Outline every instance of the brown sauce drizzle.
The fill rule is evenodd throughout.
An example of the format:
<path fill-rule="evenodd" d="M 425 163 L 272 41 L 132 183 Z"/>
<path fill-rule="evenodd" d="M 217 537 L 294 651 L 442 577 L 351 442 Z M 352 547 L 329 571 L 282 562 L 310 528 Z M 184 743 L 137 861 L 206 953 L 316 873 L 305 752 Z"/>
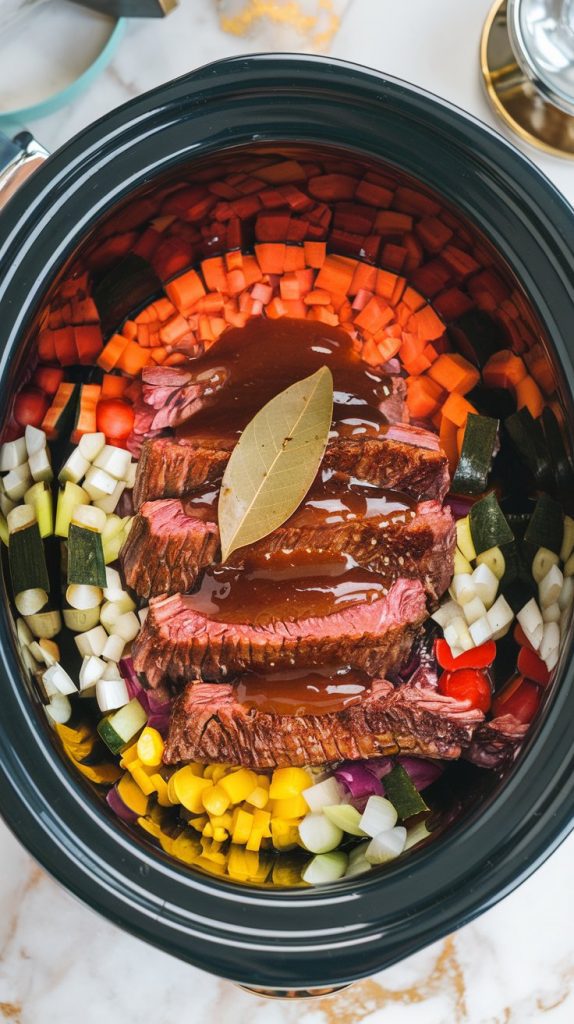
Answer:
<path fill-rule="evenodd" d="M 289 621 L 329 615 L 357 604 L 371 603 L 385 595 L 389 582 L 383 577 L 357 565 L 349 556 L 309 550 L 288 552 L 280 551 L 251 558 L 241 567 L 223 566 L 211 566 L 205 572 L 197 590 L 186 599 L 188 606 L 216 621 L 266 626 L 278 621 Z"/>
<path fill-rule="evenodd" d="M 389 378 L 362 361 L 346 331 L 316 322 L 286 318 L 277 320 L 254 318 L 243 327 L 226 331 L 204 356 L 189 361 L 186 368 L 203 376 L 207 373 L 215 378 L 224 371 L 228 383 L 215 393 L 209 406 L 194 415 L 177 429 L 178 436 L 216 436 L 221 438 L 239 435 L 250 420 L 269 400 L 290 385 L 314 372 L 324 365 L 329 365 L 334 377 L 334 403 L 332 436 L 375 436 L 384 431 L 388 420 L 378 407 L 390 393 Z"/>
<path fill-rule="evenodd" d="M 341 711 L 361 701 L 369 691 L 371 682 L 368 676 L 363 672 L 345 667 L 324 666 L 307 670 L 301 668 L 264 673 L 249 672 L 242 676 L 236 684 L 237 699 L 246 709 L 274 715 L 322 715 Z"/>

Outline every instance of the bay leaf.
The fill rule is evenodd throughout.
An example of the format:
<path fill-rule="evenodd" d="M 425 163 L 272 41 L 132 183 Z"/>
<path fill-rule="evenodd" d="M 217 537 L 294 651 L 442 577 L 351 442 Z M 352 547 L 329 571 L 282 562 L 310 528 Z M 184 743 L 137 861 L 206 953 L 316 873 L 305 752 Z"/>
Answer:
<path fill-rule="evenodd" d="M 333 379 L 329 367 L 323 366 L 312 375 L 292 385 L 271 399 L 253 418 L 243 431 L 227 465 L 222 482 L 218 506 L 218 516 L 223 562 L 235 550 L 261 539 L 283 524 L 296 510 L 307 493 L 315 478 L 324 454 L 332 421 L 333 397 Z"/>

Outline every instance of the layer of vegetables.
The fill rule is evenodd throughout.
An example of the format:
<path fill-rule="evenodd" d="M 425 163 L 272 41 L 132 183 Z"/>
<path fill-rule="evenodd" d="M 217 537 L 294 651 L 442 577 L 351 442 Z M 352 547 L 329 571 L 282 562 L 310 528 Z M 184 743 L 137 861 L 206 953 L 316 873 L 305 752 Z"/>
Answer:
<path fill-rule="evenodd" d="M 127 449 L 141 372 L 148 365 L 175 365 L 213 343 L 228 326 L 241 327 L 251 316 L 306 317 L 348 330 L 368 363 L 390 363 L 406 376 L 411 419 L 438 431 L 451 465 L 458 544 L 451 591 L 433 616 L 442 636 L 435 644 L 441 690 L 489 713 L 530 721 L 555 668 L 572 601 L 574 523 L 561 509 L 574 479 L 562 438 L 562 416 L 549 363 L 530 326 L 530 314 L 519 294 L 510 290 L 458 219 L 422 193 L 371 173 L 359 177 L 353 164 L 332 169 L 295 161 L 254 160 L 250 171 L 231 172 L 222 180 L 166 190 L 159 215 L 140 232 L 127 228 L 100 240 L 87 258 L 90 271 L 66 279 L 43 315 L 37 342 L 38 364 L 16 398 L 0 459 L 0 533 L 8 551 L 19 644 L 68 757 L 89 781 L 110 787 L 107 800 L 121 819 L 139 824 L 176 858 L 237 879 L 287 883 L 329 881 L 391 859 L 426 835 L 427 810 L 419 792 L 437 777 L 437 765 L 403 759 L 345 766 L 319 780 L 300 768 L 259 775 L 241 767 L 191 765 L 174 772 L 160 766 L 168 709 L 142 690 L 130 666 L 129 651 L 145 615 L 123 586 L 116 561 L 130 524 L 130 493 L 136 469 Z M 144 200 L 126 210 L 124 220 L 139 224 L 151 213 Z M 498 483 L 519 480 L 517 503 Z M 100 718 L 97 731 L 87 711 L 95 702 Z M 140 294 L 140 312 L 131 313 Z"/>

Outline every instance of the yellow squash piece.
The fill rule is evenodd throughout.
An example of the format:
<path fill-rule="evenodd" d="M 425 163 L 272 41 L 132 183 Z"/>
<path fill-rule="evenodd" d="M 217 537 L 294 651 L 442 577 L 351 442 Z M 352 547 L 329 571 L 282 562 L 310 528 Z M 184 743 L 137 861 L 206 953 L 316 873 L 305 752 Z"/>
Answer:
<path fill-rule="evenodd" d="M 279 768 L 274 771 L 269 791 L 269 797 L 273 800 L 285 800 L 298 796 L 306 789 L 312 785 L 312 781 L 306 769 L 295 767 L 289 768 Z"/>
<path fill-rule="evenodd" d="M 257 785 L 257 778 L 256 773 L 246 768 L 241 768 L 231 773 L 223 776 L 217 784 L 224 790 L 232 804 L 238 804 L 247 798 Z"/>
<path fill-rule="evenodd" d="M 146 726 L 143 730 L 138 739 L 136 746 L 138 758 L 143 765 L 150 767 L 156 767 L 161 766 L 164 747 L 164 741 L 159 731 L 152 727 Z"/>
<path fill-rule="evenodd" d="M 148 798 L 142 791 L 133 779 L 129 773 L 125 773 L 119 781 L 117 787 L 118 793 L 124 804 L 141 817 L 147 815 L 148 802 Z"/>
<path fill-rule="evenodd" d="M 201 844 L 197 839 L 183 831 L 172 843 L 171 851 L 174 857 L 183 862 L 189 864 L 194 864 L 202 854 Z"/>
<path fill-rule="evenodd" d="M 299 845 L 299 840 L 298 821 L 289 820 L 277 818 L 272 818 L 270 824 L 271 834 L 273 845 L 277 850 L 282 851 L 291 850 Z"/>
<path fill-rule="evenodd" d="M 270 813 L 261 809 L 257 809 L 253 816 L 253 822 L 252 829 L 246 844 L 247 851 L 259 851 L 263 839 L 270 834 L 269 829 L 269 825 L 271 818 Z"/>
<path fill-rule="evenodd" d="M 273 800 L 271 807 L 272 816 L 280 818 L 293 819 L 304 817 L 309 811 L 309 807 L 302 795 L 296 795 L 289 798 Z"/>
<path fill-rule="evenodd" d="M 230 798 L 228 794 L 221 785 L 212 785 L 203 791 L 202 796 L 203 805 L 206 811 L 211 815 L 219 816 L 225 813 L 230 805 Z"/>
<path fill-rule="evenodd" d="M 247 799 L 247 803 L 257 808 L 262 809 L 266 806 L 269 800 L 269 789 L 257 784 L 256 787 Z"/>
<path fill-rule="evenodd" d="M 249 838 L 253 825 L 254 815 L 238 807 L 233 816 L 232 841 L 240 845 L 245 845 Z"/>
<path fill-rule="evenodd" d="M 193 770 L 194 766 L 185 766 L 174 773 L 168 784 L 168 794 L 171 801 L 173 793 L 175 797 L 174 803 L 180 803 L 189 811 L 194 814 L 200 814 L 203 810 L 202 795 L 203 791 L 212 785 L 211 780 L 199 777 Z"/>

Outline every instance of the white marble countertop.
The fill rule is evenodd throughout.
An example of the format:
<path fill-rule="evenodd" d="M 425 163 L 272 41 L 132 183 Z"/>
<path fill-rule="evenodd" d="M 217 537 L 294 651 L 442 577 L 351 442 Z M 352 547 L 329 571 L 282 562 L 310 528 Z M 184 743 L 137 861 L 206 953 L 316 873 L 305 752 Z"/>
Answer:
<path fill-rule="evenodd" d="M 172 1024 L 175 1019 L 201 1024 L 453 1024 L 571 1024 L 574 1018 L 574 891 L 572 883 L 573 836 L 527 883 L 475 922 L 397 966 L 334 997 L 300 1005 L 265 1002 L 152 949 L 115 928 L 78 903 L 42 872 L 0 823 L 0 1020 L 21 1024 L 101 1024 L 102 1019 L 114 1024 Z M 453 101 L 490 124 L 495 123 L 481 91 L 477 58 L 479 35 L 491 0 L 341 0 L 336 6 L 345 13 L 330 52 L 336 57 L 360 62 L 411 81 Z M 180 0 L 180 8 L 164 22 L 131 22 L 109 69 L 72 106 L 28 126 L 52 150 L 89 122 L 138 93 L 208 61 L 241 52 L 267 49 L 269 44 L 224 33 L 219 29 L 214 0 Z M 574 165 L 529 153 L 554 182 L 574 202 Z M 37 43 L 47 53 L 52 40 L 45 38 Z"/>

